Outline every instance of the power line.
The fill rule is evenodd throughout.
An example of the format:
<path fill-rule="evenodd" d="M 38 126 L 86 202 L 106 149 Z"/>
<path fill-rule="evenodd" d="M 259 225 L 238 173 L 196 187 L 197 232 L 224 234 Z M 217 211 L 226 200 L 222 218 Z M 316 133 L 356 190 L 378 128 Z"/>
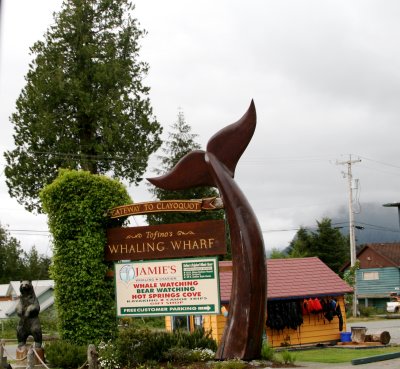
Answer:
<path fill-rule="evenodd" d="M 354 225 L 355 229 L 356 228 L 360 227 L 359 224 L 365 226 L 362 228 L 378 231 L 385 232 L 389 232 L 400 233 L 400 230 L 398 230 L 391 228 L 376 225 L 360 222 L 356 222 Z M 283 229 L 262 229 L 262 233 L 284 232 L 299 231 L 300 229 L 311 230 L 316 230 L 318 226 L 302 226 L 302 227 Z M 333 223 L 331 224 L 332 226 L 344 224 L 338 228 L 349 228 L 349 226 L 348 222 L 336 222 L 338 223 Z"/>
<path fill-rule="evenodd" d="M 360 158 L 383 165 L 395 168 L 400 169 L 400 166 L 398 165 L 396 165 L 388 163 L 373 159 L 361 156 L 359 156 Z"/>
<path fill-rule="evenodd" d="M 42 236 L 47 237 L 51 236 L 51 233 L 48 231 L 42 230 L 22 229 L 7 229 L 8 232 L 14 235 L 25 236 Z"/>

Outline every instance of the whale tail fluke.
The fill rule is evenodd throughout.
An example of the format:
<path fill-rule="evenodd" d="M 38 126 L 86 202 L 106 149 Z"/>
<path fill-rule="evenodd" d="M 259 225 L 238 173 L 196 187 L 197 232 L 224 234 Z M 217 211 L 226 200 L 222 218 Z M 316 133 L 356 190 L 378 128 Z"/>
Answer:
<path fill-rule="evenodd" d="M 256 125 L 256 111 L 254 101 L 252 100 L 248 109 L 241 119 L 234 123 L 225 127 L 219 131 L 213 136 L 210 139 L 207 146 L 207 152 L 213 153 L 218 160 L 224 164 L 233 178 L 234 176 L 236 166 L 239 160 L 249 143 L 254 133 Z"/>
<path fill-rule="evenodd" d="M 214 186 L 214 182 L 208 171 L 207 165 L 205 162 L 205 152 L 201 150 L 194 150 L 186 155 L 168 172 L 162 176 L 151 178 L 147 178 L 147 180 L 157 187 L 167 190 L 180 190 L 200 186 Z"/>
<path fill-rule="evenodd" d="M 222 163 L 233 179 L 235 170 L 238 161 L 248 145 L 253 135 L 256 125 L 256 112 L 253 99 L 247 111 L 240 120 L 222 129 L 212 136 L 207 145 L 207 151 L 195 150 L 186 155 L 167 173 L 159 177 L 147 178 L 147 180 L 157 187 L 167 190 L 180 190 L 200 186 L 216 186 L 209 169 L 206 161 L 207 152 L 211 153 L 218 161 Z"/>

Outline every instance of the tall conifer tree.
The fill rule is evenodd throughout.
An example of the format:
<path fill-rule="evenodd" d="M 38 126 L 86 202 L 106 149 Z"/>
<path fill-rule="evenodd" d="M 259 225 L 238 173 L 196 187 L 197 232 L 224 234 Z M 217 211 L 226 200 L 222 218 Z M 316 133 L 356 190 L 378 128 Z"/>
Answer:
<path fill-rule="evenodd" d="M 302 227 L 300 229 L 297 233 L 295 238 L 291 243 L 289 247 L 289 257 L 306 257 L 317 256 L 335 272 L 339 273 L 340 269 L 349 258 L 349 238 L 341 234 L 339 230 L 332 227 L 331 219 L 327 218 L 323 218 L 321 221 L 317 221 L 317 227 L 316 231 L 310 231 Z"/>
<path fill-rule="evenodd" d="M 148 95 L 149 88 L 142 83 L 149 65 L 139 60 L 139 40 L 144 34 L 132 16 L 133 6 L 129 0 L 65 0 L 60 12 L 54 16 L 54 23 L 47 31 L 43 41 L 36 42 L 30 50 L 34 57 L 26 77 L 26 83 L 16 103 L 16 111 L 10 116 L 15 132 L 14 136 L 15 148 L 5 153 L 7 164 L 5 171 L 9 193 L 29 210 L 41 210 L 38 194 L 41 189 L 55 179 L 59 168 L 82 169 L 95 173 L 107 173 L 135 184 L 139 182 L 147 166 L 148 156 L 160 146 L 161 127 L 153 115 Z"/>
<path fill-rule="evenodd" d="M 167 139 L 162 146 L 163 155 L 160 155 L 159 158 L 161 165 L 159 169 L 155 169 L 156 174 L 160 175 L 165 173 L 172 169 L 180 159 L 192 150 L 200 149 L 200 145 L 196 141 L 197 135 L 192 133 L 190 125 L 186 123 L 183 112 L 179 110 L 177 121 L 171 125 L 171 131 Z M 222 210 L 214 211 L 216 210 L 198 213 L 157 213 L 147 215 L 147 219 L 150 225 L 159 224 L 166 224 L 206 220 L 213 219 L 223 219 L 224 215 Z M 168 191 L 153 186 L 149 191 L 159 200 L 187 199 L 185 200 L 218 197 L 218 192 L 213 187 L 197 187 L 185 190 L 175 191 Z"/>

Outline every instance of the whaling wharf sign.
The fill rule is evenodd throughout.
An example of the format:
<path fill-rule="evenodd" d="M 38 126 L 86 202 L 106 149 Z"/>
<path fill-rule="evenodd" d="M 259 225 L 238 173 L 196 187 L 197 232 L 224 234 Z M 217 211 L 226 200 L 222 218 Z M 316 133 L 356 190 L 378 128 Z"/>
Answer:
<path fill-rule="evenodd" d="M 225 232 L 225 224 L 223 220 L 213 220 L 207 221 L 186 223 L 166 224 L 151 226 L 120 228 L 115 228 L 107 230 L 107 235 L 108 243 L 105 249 L 105 260 L 109 261 L 124 260 L 145 260 L 207 255 L 217 255 L 226 253 Z"/>

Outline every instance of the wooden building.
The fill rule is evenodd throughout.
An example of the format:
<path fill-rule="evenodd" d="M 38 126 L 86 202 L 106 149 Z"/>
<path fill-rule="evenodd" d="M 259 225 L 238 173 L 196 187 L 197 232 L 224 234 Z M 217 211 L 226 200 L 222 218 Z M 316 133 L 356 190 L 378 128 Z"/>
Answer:
<path fill-rule="evenodd" d="M 374 243 L 365 245 L 357 254 L 357 259 L 360 263 L 360 267 L 357 271 L 356 279 L 357 293 L 358 301 L 360 305 L 369 306 L 384 310 L 386 307 L 386 302 L 390 301 L 390 293 L 395 292 L 400 294 L 400 243 Z M 348 263 L 341 269 L 346 270 L 350 264 Z"/>
<path fill-rule="evenodd" d="M 267 309 L 272 319 L 266 327 L 266 335 L 269 343 L 274 347 L 311 344 L 340 340 L 340 327 L 344 333 L 346 329 L 346 318 L 344 302 L 344 294 L 352 292 L 351 288 L 334 272 L 316 257 L 306 258 L 271 259 L 267 260 Z M 219 342 L 222 336 L 225 324 L 227 318 L 222 314 L 217 315 L 206 315 L 201 317 L 166 317 L 166 329 L 171 330 L 177 327 L 176 321 L 180 319 L 186 319 L 186 327 L 192 330 L 197 326 L 201 325 L 207 330 L 211 330 L 213 337 Z M 225 261 L 219 263 L 221 304 L 228 314 L 232 282 L 232 263 Z M 340 316 L 328 311 L 312 311 L 310 300 L 314 302 L 316 298 L 323 305 L 329 302 L 335 306 L 334 310 L 342 312 Z"/>

